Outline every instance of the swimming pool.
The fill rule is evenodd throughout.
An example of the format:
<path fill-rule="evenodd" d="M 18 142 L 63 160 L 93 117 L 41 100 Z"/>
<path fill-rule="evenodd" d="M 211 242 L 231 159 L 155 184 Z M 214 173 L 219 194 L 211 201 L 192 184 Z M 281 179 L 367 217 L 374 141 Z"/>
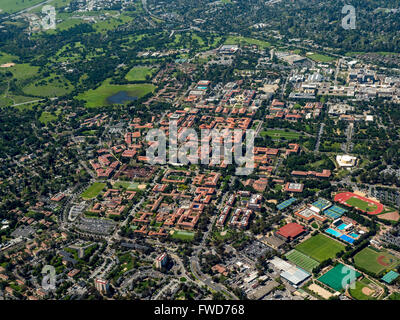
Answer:
<path fill-rule="evenodd" d="M 355 233 L 350 233 L 349 235 L 354 238 L 357 239 L 359 236 L 360 238 L 360 235 Z"/>
<path fill-rule="evenodd" d="M 342 233 L 339 232 L 333 229 L 329 228 L 324 231 L 327 233 L 333 235 L 333 236 L 338 237 L 342 236 Z"/>
<path fill-rule="evenodd" d="M 351 244 L 355 241 L 354 239 L 346 235 L 342 235 L 341 237 L 340 235 L 340 239 L 342 239 L 342 240 Z"/>
<path fill-rule="evenodd" d="M 343 230 L 347 227 L 347 224 L 343 223 L 337 227 L 337 229 L 342 231 Z"/>

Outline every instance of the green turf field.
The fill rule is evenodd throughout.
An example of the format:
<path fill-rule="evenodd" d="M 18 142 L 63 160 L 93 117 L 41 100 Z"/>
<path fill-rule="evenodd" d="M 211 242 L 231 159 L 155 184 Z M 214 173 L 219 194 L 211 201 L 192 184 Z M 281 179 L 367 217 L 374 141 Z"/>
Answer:
<path fill-rule="evenodd" d="M 139 66 L 131 69 L 127 74 L 125 78 L 129 81 L 143 81 L 147 80 L 146 76 L 151 77 L 154 73 L 156 69 L 144 66 Z"/>
<path fill-rule="evenodd" d="M 290 252 L 285 255 L 287 259 L 295 264 L 299 267 L 309 272 L 313 272 L 312 271 L 315 267 L 319 265 L 319 262 L 311 258 L 299 251 L 295 250 L 291 250 Z"/>
<path fill-rule="evenodd" d="M 342 264 L 339 264 L 317 279 L 321 282 L 333 289 L 337 291 L 344 289 L 347 285 L 351 285 L 357 278 L 361 276 L 361 273 L 357 272 L 356 270 Z"/>
<path fill-rule="evenodd" d="M 364 201 L 360 199 L 355 197 L 351 197 L 345 202 L 348 204 L 353 207 L 360 209 L 366 212 L 372 212 L 376 210 L 377 210 L 377 206 L 374 204 L 369 203 Z"/>
<path fill-rule="evenodd" d="M 367 247 L 358 253 L 354 256 L 354 260 L 355 266 L 364 269 L 377 275 L 386 270 L 394 269 L 400 264 L 400 260 L 388 252 L 386 251 L 382 251 L 378 252 L 370 247 Z M 382 264 L 388 264 L 386 266 Z"/>
<path fill-rule="evenodd" d="M 185 241 L 192 241 L 194 238 L 195 233 L 193 232 L 191 232 L 179 230 L 174 232 L 171 237 L 174 239 L 177 239 Z"/>
<path fill-rule="evenodd" d="M 316 260 L 320 262 L 336 256 L 337 253 L 343 250 L 345 246 L 339 242 L 319 233 L 318 235 L 312 237 L 295 247 L 295 249 Z"/>
<path fill-rule="evenodd" d="M 91 199 L 97 196 L 106 186 L 106 184 L 104 183 L 95 182 L 87 189 L 82 193 L 81 197 L 84 199 Z"/>

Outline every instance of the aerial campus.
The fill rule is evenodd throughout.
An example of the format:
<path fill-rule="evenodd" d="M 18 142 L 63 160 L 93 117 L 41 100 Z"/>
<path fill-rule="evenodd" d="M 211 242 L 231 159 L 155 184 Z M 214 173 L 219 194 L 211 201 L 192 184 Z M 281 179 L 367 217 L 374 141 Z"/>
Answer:
<path fill-rule="evenodd" d="M 367 1 L 359 17 L 358 34 L 341 26 L 341 8 L 330 1 L 265 1 L 261 7 L 256 0 L 195 1 L 83 0 L 1 0 L 0 10 L 0 300 L 400 300 L 400 66 L 399 41 L 391 29 L 373 29 L 382 36 L 378 41 L 362 29 L 363 22 L 376 23 L 369 15 L 392 22 L 398 32 L 397 13 L 385 0 Z M 251 162 L 237 162 L 236 153 L 244 154 L 248 142 Z M 54 13 L 54 27 L 41 20 L 46 12 Z M 320 30 L 319 14 L 331 20 Z M 171 138 L 177 151 L 173 158 Z M 162 133 L 157 140 L 150 134 Z M 312 9 L 319 2 L 319 12 Z M 164 155 L 158 147 L 167 148 Z"/>

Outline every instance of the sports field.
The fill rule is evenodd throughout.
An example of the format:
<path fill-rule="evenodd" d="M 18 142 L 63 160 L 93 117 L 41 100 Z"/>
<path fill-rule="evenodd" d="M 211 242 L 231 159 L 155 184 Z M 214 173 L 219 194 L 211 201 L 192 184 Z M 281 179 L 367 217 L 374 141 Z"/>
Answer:
<path fill-rule="evenodd" d="M 318 235 L 312 237 L 295 247 L 295 249 L 316 260 L 320 262 L 335 257 L 337 253 L 343 250 L 345 246 L 339 242 L 319 233 Z"/>
<path fill-rule="evenodd" d="M 95 182 L 87 189 L 82 193 L 81 197 L 84 199 L 91 199 L 95 197 L 105 188 L 106 184 L 104 183 Z"/>
<path fill-rule="evenodd" d="M 297 265 L 299 267 L 309 272 L 313 272 L 312 271 L 315 267 L 319 265 L 319 262 L 311 258 L 299 251 L 295 250 L 291 250 L 290 252 L 286 254 L 286 258 L 290 261 Z"/>
<path fill-rule="evenodd" d="M 384 210 L 384 206 L 380 203 L 371 199 L 349 192 L 344 192 L 335 195 L 334 200 L 338 202 L 347 206 L 353 207 L 359 210 L 367 213 L 371 215 L 380 214 Z"/>
<path fill-rule="evenodd" d="M 346 201 L 347 204 L 351 206 L 362 210 L 366 212 L 372 212 L 376 210 L 377 208 L 378 207 L 374 204 L 369 203 L 362 200 L 358 198 L 352 197 Z"/>
<path fill-rule="evenodd" d="M 194 238 L 195 233 L 193 232 L 191 232 L 179 230 L 180 231 L 176 231 L 172 234 L 172 238 L 181 240 L 186 241 L 192 241 Z"/>
<path fill-rule="evenodd" d="M 325 55 L 313 53 L 313 54 L 306 56 L 309 58 L 317 62 L 330 62 L 336 60 L 335 58 Z"/>
<path fill-rule="evenodd" d="M 394 269 L 400 264 L 400 260 L 388 252 L 383 250 L 379 251 L 370 247 L 368 247 L 357 253 L 354 257 L 355 266 L 364 269 L 377 275 L 386 270 Z"/>
<path fill-rule="evenodd" d="M 321 282 L 328 286 L 337 291 L 344 289 L 347 285 L 351 285 L 355 280 L 362 275 L 354 269 L 349 267 L 342 264 L 338 264 L 333 268 L 317 279 Z"/>
<path fill-rule="evenodd" d="M 363 280 L 357 280 L 355 283 L 355 287 L 353 288 L 350 287 L 349 292 L 351 296 L 357 300 L 376 300 L 377 298 L 376 297 L 378 293 L 378 296 L 380 291 L 378 287 L 371 285 L 371 281 L 365 278 L 361 279 Z M 373 288 L 378 288 L 378 292 L 377 290 Z"/>

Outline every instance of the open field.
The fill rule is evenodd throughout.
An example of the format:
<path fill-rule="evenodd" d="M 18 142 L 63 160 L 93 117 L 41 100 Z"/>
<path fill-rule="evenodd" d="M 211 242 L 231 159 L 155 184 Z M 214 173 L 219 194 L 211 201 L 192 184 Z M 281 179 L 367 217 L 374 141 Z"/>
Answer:
<path fill-rule="evenodd" d="M 263 137 L 268 135 L 269 136 L 273 139 L 279 139 L 284 138 L 290 140 L 296 140 L 300 137 L 300 133 L 294 132 L 289 131 L 287 132 L 283 130 L 267 130 L 265 131 L 261 131 L 260 134 Z"/>
<path fill-rule="evenodd" d="M 133 68 L 127 73 L 127 74 L 125 78 L 129 81 L 143 81 L 147 80 L 146 76 L 150 77 L 153 75 L 156 69 L 154 68 L 143 66 L 138 66 Z"/>
<path fill-rule="evenodd" d="M 266 41 L 256 39 L 247 37 L 239 36 L 230 36 L 226 39 L 225 44 L 250 45 L 256 45 L 261 48 L 266 48 L 270 47 L 270 43 Z"/>
<path fill-rule="evenodd" d="M 307 57 L 317 62 L 330 62 L 336 60 L 335 58 L 325 55 L 319 54 L 313 53 L 315 54 L 308 55 Z"/>
<path fill-rule="evenodd" d="M 108 98 L 120 92 L 125 91 L 131 97 L 135 97 L 140 98 L 151 92 L 155 91 L 155 86 L 151 84 L 141 84 L 119 85 L 113 85 L 106 81 L 101 86 L 94 90 L 90 90 L 77 96 L 78 99 L 86 101 L 86 107 L 90 108 L 94 108 L 104 106 L 113 105 L 107 101 Z"/>
<path fill-rule="evenodd" d="M 87 189 L 81 194 L 81 197 L 84 199 L 91 199 L 97 196 L 106 186 L 106 184 L 104 183 L 95 182 Z"/>
<path fill-rule="evenodd" d="M 345 246 L 339 242 L 321 234 L 315 235 L 317 236 L 312 237 L 295 247 L 295 249 L 316 260 L 320 262 L 336 256 L 337 253 L 343 250 Z"/>
<path fill-rule="evenodd" d="M 69 81 L 62 77 L 56 76 L 52 76 L 47 78 L 34 82 L 30 84 L 23 89 L 24 93 L 28 95 L 44 97 L 55 97 L 64 95 L 70 93 L 73 89 L 72 85 Z"/>
<path fill-rule="evenodd" d="M 44 0 L 2 0 L 0 4 L 0 8 L 3 12 L 10 13 L 14 13 L 33 6 L 38 4 L 42 2 L 44 2 Z"/>
<path fill-rule="evenodd" d="M 55 115 L 51 113 L 46 111 L 42 112 L 41 117 L 40 115 L 39 121 L 44 124 L 46 124 L 48 123 L 56 120 L 58 115 L 61 111 L 62 110 L 57 110 L 55 113 Z"/>
<path fill-rule="evenodd" d="M 290 252 L 286 254 L 286 258 L 290 261 L 297 265 L 299 267 L 309 272 L 313 272 L 312 271 L 315 267 L 319 265 L 319 262 L 311 258 L 299 251 L 295 250 L 291 250 Z"/>
<path fill-rule="evenodd" d="M 354 257 L 354 262 L 356 266 L 377 275 L 385 271 L 385 270 L 389 270 L 395 268 L 400 264 L 400 260 L 388 252 L 383 250 L 379 252 L 379 251 L 375 250 L 370 247 L 368 247 L 357 253 Z"/>
<path fill-rule="evenodd" d="M 185 241 L 192 241 L 194 238 L 195 233 L 193 232 L 191 232 L 179 230 L 180 231 L 174 231 L 174 232 L 171 237 L 174 239 L 177 239 Z"/>

